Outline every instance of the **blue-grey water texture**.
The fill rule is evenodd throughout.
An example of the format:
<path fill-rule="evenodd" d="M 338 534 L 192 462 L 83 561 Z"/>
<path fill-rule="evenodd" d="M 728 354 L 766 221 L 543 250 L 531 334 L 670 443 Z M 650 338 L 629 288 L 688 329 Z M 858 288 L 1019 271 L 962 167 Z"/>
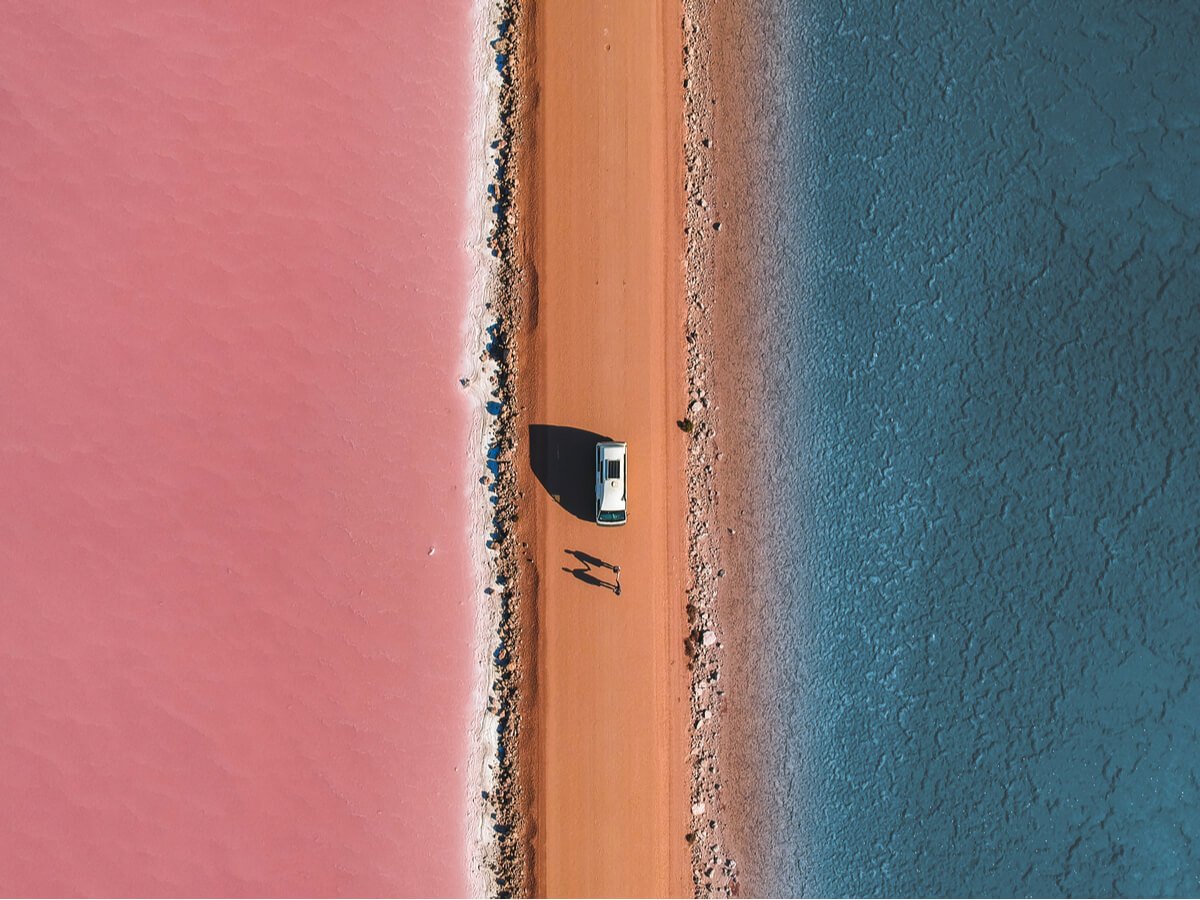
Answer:
<path fill-rule="evenodd" d="M 786 2 L 773 40 L 790 76 L 780 96 L 782 166 L 767 181 L 786 211 L 777 277 L 779 392 L 769 399 L 783 462 L 772 561 L 779 594 L 775 664 L 786 698 L 786 725 L 765 783 L 781 793 L 785 814 L 775 892 L 832 895 L 1200 895 L 1200 3 L 1136 2 Z"/>

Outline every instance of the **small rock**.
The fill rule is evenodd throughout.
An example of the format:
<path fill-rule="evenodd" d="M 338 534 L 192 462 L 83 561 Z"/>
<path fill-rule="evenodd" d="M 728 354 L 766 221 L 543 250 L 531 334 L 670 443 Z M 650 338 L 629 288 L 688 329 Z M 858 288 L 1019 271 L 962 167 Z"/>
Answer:
<path fill-rule="evenodd" d="M 701 802 L 697 802 L 692 805 L 692 814 L 696 816 L 702 815 L 706 811 L 706 807 L 705 803 Z"/>
<path fill-rule="evenodd" d="M 706 647 L 711 647 L 717 643 L 717 638 L 714 632 L 707 630 L 702 633 L 702 645 Z"/>

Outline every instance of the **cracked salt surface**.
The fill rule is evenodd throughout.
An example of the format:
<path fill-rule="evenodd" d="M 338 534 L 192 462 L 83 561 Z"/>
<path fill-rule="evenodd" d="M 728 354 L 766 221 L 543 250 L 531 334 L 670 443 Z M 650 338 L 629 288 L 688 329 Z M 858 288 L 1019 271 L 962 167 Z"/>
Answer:
<path fill-rule="evenodd" d="M 1200 426 L 1200 84 L 1200 24 L 1192 7 L 1174 4 L 980 4 L 956 12 L 943 3 L 868 4 L 840 10 L 784 1 L 778 55 L 795 77 L 778 113 L 791 129 L 774 149 L 789 162 L 763 185 L 791 202 L 777 253 L 780 295 L 769 355 L 779 372 L 763 402 L 791 483 L 776 495 L 766 591 L 775 599 L 761 630 L 778 683 L 779 746 L 757 778 L 783 827 L 773 850 L 774 891 L 835 895 L 1192 894 L 1200 893 Z"/>

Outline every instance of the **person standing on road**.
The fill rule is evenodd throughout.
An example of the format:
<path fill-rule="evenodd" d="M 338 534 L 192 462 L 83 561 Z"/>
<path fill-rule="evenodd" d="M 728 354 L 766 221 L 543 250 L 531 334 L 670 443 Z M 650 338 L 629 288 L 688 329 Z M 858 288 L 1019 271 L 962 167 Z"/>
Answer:
<path fill-rule="evenodd" d="M 614 591 L 615 595 L 619 597 L 621 595 L 620 576 L 620 565 L 614 565 L 613 569 L 615 577 L 615 584 Z"/>

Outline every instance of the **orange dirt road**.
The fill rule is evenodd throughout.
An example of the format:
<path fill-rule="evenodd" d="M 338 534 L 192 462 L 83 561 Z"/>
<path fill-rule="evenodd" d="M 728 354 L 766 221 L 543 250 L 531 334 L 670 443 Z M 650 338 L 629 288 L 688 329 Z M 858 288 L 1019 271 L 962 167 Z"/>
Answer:
<path fill-rule="evenodd" d="M 526 508 L 536 582 L 537 658 L 533 776 L 534 877 L 536 893 L 552 896 L 692 896 L 691 863 L 685 836 L 689 822 L 688 681 L 684 643 L 686 633 L 685 438 L 674 423 L 685 414 L 682 275 L 681 8 L 671 0 L 541 0 L 532 12 L 532 202 L 530 213 L 536 299 L 531 307 L 523 389 L 528 442 Z M 629 442 L 628 524 L 603 528 L 593 522 L 594 442 L 602 437 Z M 613 572 L 567 553 L 574 550 L 620 567 L 621 596 L 612 592 Z"/>

